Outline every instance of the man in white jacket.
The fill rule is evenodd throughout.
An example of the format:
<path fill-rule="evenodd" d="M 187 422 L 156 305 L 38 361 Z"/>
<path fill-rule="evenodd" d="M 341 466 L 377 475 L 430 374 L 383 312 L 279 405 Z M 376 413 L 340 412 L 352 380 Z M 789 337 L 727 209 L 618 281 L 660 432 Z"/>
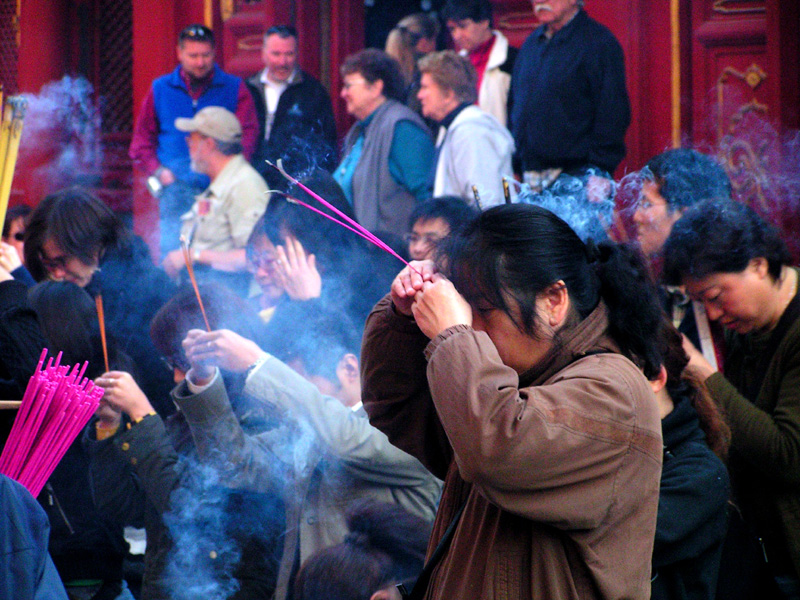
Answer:
<path fill-rule="evenodd" d="M 435 169 L 433 196 L 453 195 L 461 197 L 469 204 L 481 210 L 504 202 L 502 177 L 512 177 L 511 157 L 514 151 L 514 141 L 508 130 L 491 115 L 474 105 L 477 96 L 475 70 L 469 60 L 452 51 L 430 53 L 419 61 L 421 79 L 418 97 L 421 103 L 423 115 L 438 122 L 440 126 L 436 142 L 437 159 Z"/>
<path fill-rule="evenodd" d="M 460 54 L 469 59 L 477 74 L 476 85 L 478 92 L 477 103 L 481 109 L 494 116 L 503 126 L 507 126 L 507 105 L 511 76 L 518 50 L 509 45 L 508 39 L 499 31 L 492 29 L 492 6 L 490 0 L 447 0 L 442 9 L 442 17 Z"/>

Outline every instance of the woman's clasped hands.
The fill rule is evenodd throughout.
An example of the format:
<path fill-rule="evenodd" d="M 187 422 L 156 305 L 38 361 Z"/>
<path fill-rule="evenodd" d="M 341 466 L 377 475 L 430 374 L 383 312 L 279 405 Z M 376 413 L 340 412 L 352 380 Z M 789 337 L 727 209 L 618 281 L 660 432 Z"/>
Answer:
<path fill-rule="evenodd" d="M 472 308 L 449 280 L 440 273 L 432 261 L 413 261 L 400 272 L 393 282 L 391 288 L 391 297 L 397 312 L 413 318 L 424 334 L 431 339 L 443 331 L 455 325 L 472 325 Z"/>

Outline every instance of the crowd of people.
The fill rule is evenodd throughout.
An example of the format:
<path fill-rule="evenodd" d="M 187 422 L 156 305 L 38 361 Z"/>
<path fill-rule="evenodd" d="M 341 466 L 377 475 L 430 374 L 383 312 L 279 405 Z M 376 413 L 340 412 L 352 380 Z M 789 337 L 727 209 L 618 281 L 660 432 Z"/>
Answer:
<path fill-rule="evenodd" d="M 263 34 L 263 70 L 244 81 L 216 66 L 214 32 L 197 24 L 179 33 L 176 70 L 154 81 L 139 114 L 129 152 L 161 204 L 159 259 L 89 189 L 60 189 L 29 209 L 9 210 L 0 247 L 0 385 L 5 399 L 20 398 L 44 346 L 70 364 L 88 361 L 87 375 L 105 390 L 99 410 L 60 462 L 37 501 L 2 476 L 0 590 L 10 598 L 179 600 L 184 598 L 372 600 L 500 598 L 697 599 L 800 598 L 800 275 L 775 227 L 733 197 L 726 171 L 713 157 L 685 147 L 656 155 L 636 174 L 632 204 L 615 205 L 614 170 L 625 155 L 623 137 L 630 120 L 621 49 L 611 33 L 587 15 L 580 0 L 533 0 L 540 25 L 517 51 L 494 26 L 488 0 L 446 0 L 440 18 L 413 14 L 396 25 L 385 50 L 363 49 L 343 61 L 341 98 L 356 122 L 338 144 L 329 93 L 297 63 L 298 31 L 278 24 Z M 127 547 L 137 530 L 147 539 L 141 566 Z M 442 24 L 457 49 L 435 51 Z M 94 296 L 102 295 L 106 334 L 101 336 Z M 635 240 L 618 240 L 621 219 L 632 225 Z M 395 257 L 365 240 L 367 230 L 385 242 Z"/>

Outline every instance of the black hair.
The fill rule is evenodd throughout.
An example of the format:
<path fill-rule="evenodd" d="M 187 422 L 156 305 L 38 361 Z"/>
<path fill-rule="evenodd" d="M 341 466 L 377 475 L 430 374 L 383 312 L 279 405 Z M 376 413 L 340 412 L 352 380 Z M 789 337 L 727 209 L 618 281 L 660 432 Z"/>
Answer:
<path fill-rule="evenodd" d="M 196 295 L 192 287 L 186 286 L 178 291 L 154 316 L 150 324 L 150 335 L 154 345 L 161 355 L 169 359 L 183 371 L 188 370 L 188 362 L 184 355 L 181 343 L 190 329 L 205 329 L 205 324 Z M 228 329 L 262 345 L 264 337 L 264 326 L 255 311 L 240 297 L 224 286 L 201 283 L 198 287 L 211 330 Z"/>
<path fill-rule="evenodd" d="M 441 10 L 441 15 L 442 19 L 445 23 L 449 21 L 459 21 L 469 19 L 477 23 L 483 21 L 489 21 L 490 28 L 492 25 L 492 6 L 489 0 L 447 0 Z"/>
<path fill-rule="evenodd" d="M 405 511 L 397 505 L 381 503 L 371 500 L 361 500 L 349 510 L 348 525 L 350 532 L 342 543 L 320 550 L 306 560 L 296 577 L 293 596 L 294 600 L 315 600 L 319 598 L 330 600 L 367 600 L 377 591 L 395 584 L 404 583 L 409 589 L 422 568 L 431 527 L 422 519 Z"/>
<path fill-rule="evenodd" d="M 438 251 L 437 262 L 447 265 L 448 275 L 457 289 L 473 307 L 485 303 L 506 313 L 523 333 L 535 337 L 540 333 L 535 309 L 537 296 L 558 281 L 564 281 L 577 320 L 584 320 L 603 299 L 609 311 L 609 333 L 624 354 L 642 369 L 649 378 L 659 372 L 661 360 L 652 332 L 656 330 L 662 314 L 655 287 L 650 281 L 644 258 L 632 247 L 605 242 L 598 247 L 592 242 L 586 246 L 568 224 L 549 211 L 538 206 L 515 204 L 494 207 L 482 213 L 460 235 L 448 237 Z M 514 315 L 510 301 L 519 307 L 521 323 Z"/>
<path fill-rule="evenodd" d="M 345 311 L 332 312 L 324 307 L 322 302 L 312 300 L 301 302 L 292 302 L 283 306 L 275 314 L 268 325 L 265 349 L 287 364 L 299 360 L 306 374 L 321 376 L 331 381 L 337 381 L 336 371 L 339 362 L 344 355 L 350 353 L 358 356 L 360 351 L 361 331 L 349 317 Z"/>
<path fill-rule="evenodd" d="M 215 45 L 215 40 L 213 32 L 211 29 L 201 24 L 193 24 L 184 28 L 178 35 L 179 45 L 186 41 L 191 41 L 207 43 L 214 47 Z"/>
<path fill-rule="evenodd" d="M 705 199 L 729 200 L 731 196 L 731 185 L 727 174 L 721 164 L 711 157 L 692 149 L 680 148 L 666 151 L 651 159 L 642 171 L 643 178 L 650 179 L 658 186 L 660 195 L 667 201 L 670 211 L 687 208 Z"/>
<path fill-rule="evenodd" d="M 11 224 L 20 217 L 26 218 L 25 223 L 27 224 L 27 218 L 31 213 L 33 209 L 27 205 L 21 204 L 23 205 L 17 205 L 8 209 L 5 220 L 3 224 L 2 235 L 3 238 L 7 238 L 10 233 Z"/>
<path fill-rule="evenodd" d="M 264 216 L 263 226 L 266 234 L 275 245 L 284 245 L 285 234 L 292 234 L 298 239 L 308 253 L 315 253 L 320 270 L 328 270 L 344 262 L 360 237 L 321 215 L 317 214 L 305 207 L 292 202 L 282 195 L 275 194 L 270 200 Z M 299 180 L 306 186 L 349 217 L 355 220 L 353 210 L 340 186 L 328 172 L 318 168 Z M 287 191 L 288 196 L 299 200 L 339 220 L 343 219 L 325 207 L 298 186 L 292 184 Z"/>
<path fill-rule="evenodd" d="M 739 202 L 707 200 L 689 208 L 675 224 L 664 246 L 663 278 L 668 284 L 679 285 L 687 278 L 699 279 L 714 273 L 738 273 L 744 271 L 754 258 L 763 258 L 767 260 L 769 273 L 775 282 L 779 279 L 782 267 L 790 263 L 791 256 L 777 229 L 758 215 L 753 209 Z"/>
<path fill-rule="evenodd" d="M 406 87 L 399 63 L 383 51 L 373 48 L 366 48 L 347 57 L 340 70 L 343 77 L 351 74 L 360 73 L 368 83 L 372 84 L 379 80 L 383 81 L 383 95 L 387 98 L 403 102 L 406 95 Z"/>
<path fill-rule="evenodd" d="M 46 281 L 38 284 L 29 290 L 29 300 L 31 307 L 36 313 L 42 333 L 47 341 L 48 349 L 52 356 L 62 351 L 62 364 L 73 365 L 89 361 L 85 377 L 93 379 L 105 372 L 104 357 L 97 313 L 95 303 L 86 291 L 73 283 L 67 282 Z M 118 350 L 113 331 L 106 331 L 106 340 L 110 369 L 123 370 L 135 374 L 133 362 L 127 355 Z"/>
<path fill-rule="evenodd" d="M 658 334 L 659 346 L 667 376 L 666 389 L 671 399 L 676 403 L 685 397 L 691 402 L 699 418 L 701 428 L 705 434 L 707 444 L 720 459 L 726 460 L 731 439 L 731 431 L 722 414 L 720 408 L 711 396 L 704 383 L 690 370 L 685 369 L 689 362 L 689 358 L 684 349 L 681 335 L 668 319 L 664 317 Z"/>
<path fill-rule="evenodd" d="M 86 264 L 92 264 L 97 257 L 102 264 L 103 255 L 110 249 L 120 249 L 131 244 L 131 235 L 117 215 L 104 203 L 85 189 L 78 187 L 71 187 L 59 191 L 44 198 L 30 215 L 25 234 L 24 244 L 25 264 L 35 280 L 39 281 L 47 278 L 47 272 L 41 261 L 41 249 L 48 239 L 52 239 L 67 256 L 74 256 Z"/>
<path fill-rule="evenodd" d="M 284 39 L 291 37 L 297 40 L 298 38 L 298 33 L 295 27 L 288 25 L 274 25 L 267 29 L 264 34 L 264 39 L 272 35 L 277 35 L 279 38 Z"/>
<path fill-rule="evenodd" d="M 461 198 L 457 196 L 441 196 L 429 199 L 416 205 L 409 219 L 409 231 L 419 221 L 426 221 L 441 218 L 448 223 L 451 233 L 460 231 L 477 216 L 478 211 L 469 205 Z"/>

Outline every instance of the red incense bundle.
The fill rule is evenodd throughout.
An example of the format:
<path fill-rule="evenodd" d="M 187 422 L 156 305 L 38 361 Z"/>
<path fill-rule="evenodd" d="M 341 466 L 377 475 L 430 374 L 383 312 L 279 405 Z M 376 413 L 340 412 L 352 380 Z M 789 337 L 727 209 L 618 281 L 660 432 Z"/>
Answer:
<path fill-rule="evenodd" d="M 198 301 L 199 306 L 201 311 L 207 331 L 211 331 L 210 327 L 199 290 L 193 268 L 193 263 L 186 238 L 181 236 L 180 241 L 183 254 L 189 277 Z"/>
<path fill-rule="evenodd" d="M 106 337 L 104 314 L 102 295 L 98 294 L 95 299 L 99 325 L 104 360 L 105 372 L 109 371 L 109 365 L 107 344 Z"/>
<path fill-rule="evenodd" d="M 104 390 L 83 377 L 88 363 L 71 367 L 60 365 L 61 353 L 56 358 L 54 363 L 52 358 L 43 367 L 47 352 L 46 348 L 42 353 L 36 370 L 28 384 L 10 434 L 0 457 L 0 472 L 17 481 L 27 488 L 33 496 L 37 496 L 64 454 L 97 409 Z"/>

